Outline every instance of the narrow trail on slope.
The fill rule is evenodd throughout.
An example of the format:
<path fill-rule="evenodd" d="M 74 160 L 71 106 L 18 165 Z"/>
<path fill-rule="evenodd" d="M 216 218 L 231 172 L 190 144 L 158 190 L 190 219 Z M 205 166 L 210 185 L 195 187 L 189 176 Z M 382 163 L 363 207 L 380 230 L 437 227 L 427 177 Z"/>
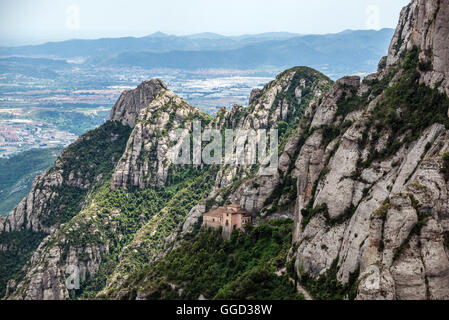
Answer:
<path fill-rule="evenodd" d="M 297 292 L 304 295 L 305 300 L 310 301 L 314 300 L 313 298 L 308 292 L 305 288 L 298 283 L 296 284 Z M 295 283 L 295 280 L 293 278 L 289 277 L 289 280 L 293 283 Z"/>
<path fill-rule="evenodd" d="M 314 300 L 313 298 L 307 290 L 291 277 L 288 277 L 288 278 L 294 285 L 296 282 L 296 288 L 298 293 L 303 294 L 305 300 L 310 301 Z M 285 268 L 284 268 L 277 270 L 275 273 L 279 276 L 280 276 L 287 273 L 287 269 Z"/>

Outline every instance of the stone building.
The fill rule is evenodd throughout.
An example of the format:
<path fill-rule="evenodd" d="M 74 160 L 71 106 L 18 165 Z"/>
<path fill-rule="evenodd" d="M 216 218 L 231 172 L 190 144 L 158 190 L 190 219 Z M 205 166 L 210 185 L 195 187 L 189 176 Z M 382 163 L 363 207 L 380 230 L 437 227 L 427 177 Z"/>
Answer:
<path fill-rule="evenodd" d="M 252 222 L 252 218 L 237 204 L 230 205 L 218 208 L 203 215 L 203 227 L 209 227 L 214 229 L 218 229 L 221 227 L 223 231 L 222 235 L 224 239 L 229 240 L 233 230 L 241 229 L 245 224 Z"/>

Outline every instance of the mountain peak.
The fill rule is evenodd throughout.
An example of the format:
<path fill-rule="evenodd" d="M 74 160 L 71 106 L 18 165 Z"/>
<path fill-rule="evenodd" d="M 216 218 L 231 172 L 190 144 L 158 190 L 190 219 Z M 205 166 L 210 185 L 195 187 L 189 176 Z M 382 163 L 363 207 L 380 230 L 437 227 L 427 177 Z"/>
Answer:
<path fill-rule="evenodd" d="M 167 87 L 163 80 L 156 78 L 152 78 L 152 79 L 144 81 L 137 87 L 138 89 L 153 88 L 159 86 L 165 89 L 167 89 Z"/>
<path fill-rule="evenodd" d="M 216 33 L 208 32 L 202 32 L 204 33 L 199 33 L 186 36 L 186 38 L 193 39 L 207 39 L 211 40 L 226 39 L 226 36 L 221 35 Z"/>
<path fill-rule="evenodd" d="M 123 92 L 111 111 L 110 118 L 113 121 L 117 121 L 129 126 L 134 127 L 136 119 L 140 111 L 154 100 L 158 96 L 160 92 L 167 89 L 166 83 L 159 79 L 151 79 L 151 80 L 142 82 L 136 89 L 130 90 Z"/>

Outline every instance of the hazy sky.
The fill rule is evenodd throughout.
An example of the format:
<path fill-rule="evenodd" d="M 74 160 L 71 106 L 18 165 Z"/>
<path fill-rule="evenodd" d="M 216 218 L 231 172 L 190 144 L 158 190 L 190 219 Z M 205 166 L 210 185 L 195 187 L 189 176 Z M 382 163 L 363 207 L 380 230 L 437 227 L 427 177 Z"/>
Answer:
<path fill-rule="evenodd" d="M 401 8 L 407 4 L 410 0 L 0 0 L 0 45 L 8 45 L 80 38 L 116 37 L 121 36 L 144 36 L 158 31 L 179 35 L 207 32 L 212 32 L 228 35 L 282 31 L 306 34 L 317 33 L 334 33 L 349 29 L 375 29 L 396 26 Z"/>

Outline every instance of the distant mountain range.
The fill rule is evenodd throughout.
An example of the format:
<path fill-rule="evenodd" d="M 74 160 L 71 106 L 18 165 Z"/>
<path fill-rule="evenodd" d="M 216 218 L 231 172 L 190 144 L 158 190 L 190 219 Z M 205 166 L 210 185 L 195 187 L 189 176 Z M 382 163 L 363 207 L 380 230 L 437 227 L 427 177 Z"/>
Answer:
<path fill-rule="evenodd" d="M 186 36 L 180 36 L 168 35 L 160 32 L 141 38 L 128 37 L 124 38 L 107 38 L 95 40 L 72 40 L 60 42 L 51 42 L 40 45 L 0 48 L 0 56 L 7 57 L 13 56 L 67 58 L 85 57 L 87 64 L 103 66 L 137 66 L 145 68 L 177 68 L 181 69 L 222 68 L 250 69 L 268 67 L 282 68 L 298 65 L 306 65 L 320 67 L 329 65 L 338 66 L 342 72 L 361 71 L 375 71 L 379 59 L 386 54 L 394 29 L 383 29 L 378 31 L 370 30 L 357 31 L 349 30 L 340 33 L 321 35 L 304 35 L 279 32 L 254 35 L 230 36 L 224 36 L 212 33 L 203 33 Z"/>
<path fill-rule="evenodd" d="M 59 42 L 49 42 L 45 44 L 13 47 L 0 47 L 0 56 L 17 55 L 37 55 L 63 57 L 67 58 L 82 57 L 101 56 L 105 54 L 116 54 L 127 51 L 136 51 L 165 52 L 173 50 L 227 50 L 240 48 L 250 44 L 276 40 L 287 40 L 292 38 L 302 36 L 299 34 L 279 32 L 257 34 L 257 35 L 225 36 L 213 33 L 202 33 L 185 36 L 181 36 L 169 35 L 161 32 L 157 32 L 148 36 L 138 38 L 134 37 L 106 38 L 91 40 L 76 39 Z"/>

